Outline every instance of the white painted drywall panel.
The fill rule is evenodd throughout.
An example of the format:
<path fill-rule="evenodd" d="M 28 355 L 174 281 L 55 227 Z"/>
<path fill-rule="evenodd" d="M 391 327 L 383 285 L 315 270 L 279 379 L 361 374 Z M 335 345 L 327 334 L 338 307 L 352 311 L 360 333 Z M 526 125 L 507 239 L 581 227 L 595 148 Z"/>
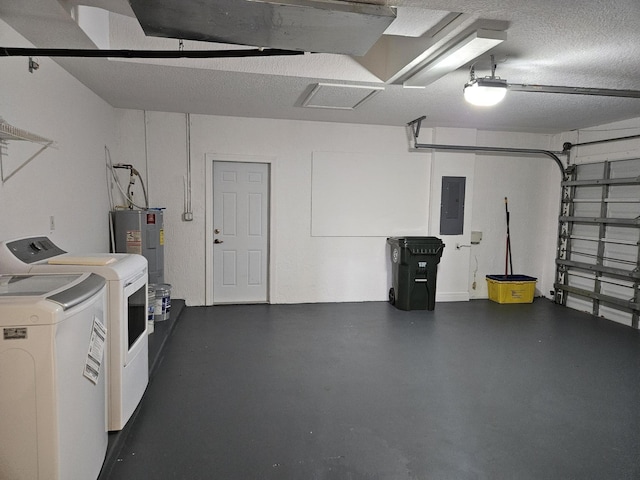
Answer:
<path fill-rule="evenodd" d="M 326 150 L 328 144 L 335 150 L 371 154 L 399 154 L 407 151 L 406 134 L 403 128 L 287 121 L 206 117 L 198 117 L 198 126 L 193 129 L 203 142 L 202 151 L 206 153 L 231 153 L 238 155 L 274 157 L 272 209 L 276 217 L 272 221 L 272 282 L 270 296 L 272 302 L 279 303 L 386 300 L 388 290 L 387 277 L 386 237 L 343 237 L 321 238 L 311 236 L 311 208 L 312 152 Z M 421 152 L 415 154 L 428 161 L 429 155 Z"/>
<path fill-rule="evenodd" d="M 371 237 L 378 236 L 418 235 L 427 230 L 428 217 L 429 183 L 428 164 L 422 156 L 409 153 L 399 154 L 328 152 L 312 152 L 311 236 Z"/>
<path fill-rule="evenodd" d="M 474 188 L 475 153 L 442 151 L 436 151 L 434 155 L 431 176 L 432 199 L 430 210 L 430 229 L 431 235 L 438 237 L 444 242 L 445 246 L 438 270 L 436 296 L 436 301 L 469 301 L 468 279 L 469 263 L 469 248 L 464 247 L 457 249 L 456 245 L 469 245 L 473 214 L 472 203 Z M 442 180 L 444 176 L 466 177 L 463 235 L 439 235 L 442 184 Z M 461 145 L 475 145 L 477 131 L 472 129 L 435 128 L 433 135 L 433 142 L 438 144 Z"/>
<path fill-rule="evenodd" d="M 537 294 L 548 294 L 553 285 L 557 228 L 557 217 L 559 212 L 561 172 L 553 160 L 545 156 L 537 157 L 530 156 L 479 154 L 476 158 L 473 221 L 473 230 L 483 231 L 482 243 L 470 247 L 470 264 L 469 273 L 471 298 L 488 298 L 488 292 L 485 278 L 487 274 L 504 274 L 506 254 L 506 215 L 504 197 L 508 197 L 513 270 L 515 274 L 523 274 L 538 278 Z M 535 134 L 486 132 L 478 132 L 478 144 L 488 146 L 508 146 L 516 148 L 548 149 L 549 136 Z M 475 280 L 476 288 L 472 288 Z"/>
<path fill-rule="evenodd" d="M 78 5 L 73 8 L 72 13 L 75 17 L 77 23 L 98 48 L 103 49 L 110 49 L 109 13 L 109 11 L 101 8 L 83 5 Z"/>
<path fill-rule="evenodd" d="M 48 148 L 0 187 L 0 239 L 45 234 L 64 249 L 75 252 L 108 252 L 108 208 L 104 145 L 113 145 L 115 136 L 114 109 L 47 57 L 40 57 L 40 69 L 29 74 L 26 58 L 4 58 L 0 71 L 0 115 L 12 125 L 56 141 L 57 148 Z M 0 20 L 0 45 L 32 47 L 28 42 L 10 27 Z M 13 155 L 15 142 L 9 142 L 7 155 Z M 50 229 L 50 216 L 54 218 L 55 230 Z"/>
<path fill-rule="evenodd" d="M 552 300 L 553 296 L 551 293 L 554 287 L 556 269 L 555 260 L 557 251 L 558 237 L 558 218 L 560 214 L 561 190 L 561 173 L 558 167 L 554 167 L 547 171 L 546 190 L 547 202 L 546 214 L 544 214 L 544 221 L 542 226 L 545 230 L 545 235 L 541 236 L 540 255 L 540 261 L 543 267 L 542 277 L 539 277 L 539 281 L 537 287 L 541 294 Z"/>
<path fill-rule="evenodd" d="M 384 301 L 388 297 L 388 262 L 385 237 L 312 237 L 311 230 L 312 151 L 326 151 L 328 145 L 337 151 L 391 157 L 408 154 L 407 131 L 402 127 L 394 127 L 191 115 L 192 188 L 194 216 L 193 222 L 183 222 L 181 218 L 183 199 L 183 178 L 186 173 L 184 115 L 155 112 L 147 112 L 147 135 L 149 186 L 153 206 L 165 206 L 165 278 L 173 286 L 172 295 L 177 298 L 184 298 L 189 306 L 205 304 L 205 255 L 206 197 L 205 157 L 214 158 L 218 156 L 242 158 L 272 157 L 271 249 L 270 302 L 276 303 L 351 301 Z M 144 140 L 138 127 L 119 129 L 123 159 L 130 151 L 141 152 Z M 126 124 L 137 125 L 139 114 L 131 111 L 118 111 L 119 119 Z M 427 152 L 411 153 L 427 164 L 432 156 Z M 394 161 L 388 161 L 388 168 L 394 168 Z"/>
<path fill-rule="evenodd" d="M 627 140 L 574 147 L 571 151 L 571 163 L 581 164 L 624 159 L 640 157 L 640 141 L 637 137 Z M 640 135 L 640 117 L 627 120 L 566 133 L 559 135 L 559 143 L 567 141 L 576 144 L 602 140 Z"/>
<path fill-rule="evenodd" d="M 414 155 L 427 165 L 431 184 L 429 229 L 415 231 L 417 235 L 438 235 L 441 175 L 467 176 L 465 235 L 457 239 L 447 236 L 443 238 L 447 244 L 438 274 L 439 301 L 468 299 L 475 260 L 469 248 L 455 249 L 455 243 L 470 244 L 470 230 L 482 230 L 485 236 L 481 245 L 488 253 L 487 274 L 503 264 L 503 253 L 495 253 L 495 243 L 488 234 L 494 227 L 491 218 L 495 214 L 497 222 L 502 221 L 504 193 L 496 191 L 496 183 L 509 184 L 509 175 L 515 175 L 514 189 L 507 192 L 513 207 L 523 203 L 536 221 L 516 228 L 518 237 L 529 238 L 536 229 L 554 230 L 545 248 L 554 251 L 557 214 L 548 211 L 550 202 L 557 209 L 557 201 L 546 197 L 546 189 L 557 168 L 552 161 L 528 162 L 501 157 L 476 159 L 475 154 L 442 152 L 438 165 L 432 165 L 433 152 L 426 150 L 407 153 L 409 144 L 406 129 L 395 127 L 191 115 L 192 192 L 194 205 L 194 222 L 183 222 L 180 217 L 183 203 L 183 178 L 186 174 L 184 114 L 147 112 L 147 134 L 149 185 L 153 206 L 165 206 L 166 251 L 166 280 L 173 285 L 172 295 L 186 300 L 189 305 L 205 304 L 205 256 L 206 196 L 205 157 L 245 158 L 270 157 L 272 167 L 272 188 L 270 302 L 277 303 L 351 301 L 386 301 L 389 284 L 389 263 L 386 236 L 362 237 L 312 237 L 312 184 L 313 152 L 335 151 L 380 158 Z M 118 111 L 120 144 L 126 152 L 144 152 L 143 130 L 139 126 L 142 112 Z M 443 128 L 439 138 L 442 143 L 469 143 L 475 141 L 475 131 Z M 498 194 L 497 209 L 486 208 L 485 199 L 478 207 L 473 203 L 478 189 L 485 192 L 483 199 Z M 491 145 L 509 144 L 510 134 L 491 133 Z M 533 135 L 528 140 L 540 148 L 548 137 Z M 420 142 L 431 142 L 432 130 L 422 129 Z M 503 231 L 500 227 L 498 236 L 502 245 Z M 535 175 L 529 175 L 527 168 L 534 168 Z M 476 178 L 481 167 L 486 174 Z M 478 285 L 485 281 L 483 276 L 478 276 Z M 388 168 L 394 168 L 395 163 L 389 160 Z"/>
<path fill-rule="evenodd" d="M 147 163 L 150 203 L 152 207 L 164 208 L 165 260 L 165 282 L 172 285 L 172 295 L 176 298 L 188 300 L 188 304 L 203 304 L 203 301 L 194 301 L 194 296 L 204 296 L 205 247 L 204 210 L 204 153 L 192 150 L 193 211 L 194 221 L 182 221 L 182 215 L 184 208 L 185 181 L 187 174 L 187 141 L 186 114 L 147 112 L 145 116 L 146 120 Z"/>

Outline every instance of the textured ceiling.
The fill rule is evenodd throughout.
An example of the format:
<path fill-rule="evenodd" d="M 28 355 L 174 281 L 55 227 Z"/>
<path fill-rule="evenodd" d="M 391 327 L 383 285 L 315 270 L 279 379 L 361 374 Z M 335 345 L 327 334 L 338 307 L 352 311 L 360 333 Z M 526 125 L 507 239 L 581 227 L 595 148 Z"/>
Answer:
<path fill-rule="evenodd" d="M 292 57 L 247 58 L 243 59 L 155 60 L 60 58 L 56 61 L 114 107 L 192 113 L 392 125 L 400 125 L 426 114 L 425 126 L 449 126 L 499 130 L 555 133 L 640 116 L 640 99 L 627 99 L 510 91 L 504 102 L 493 108 L 472 107 L 464 102 L 461 90 L 468 79 L 468 64 L 422 89 L 407 89 L 387 81 L 399 65 L 405 65 L 417 53 L 447 42 L 475 25 L 507 30 L 507 40 L 493 50 L 498 64 L 496 74 L 512 83 L 521 83 L 640 90 L 640 2 L 636 0 L 569 0 L 562 2 L 539 0 L 478 0 L 473 2 L 456 0 L 399 0 L 363 2 L 398 7 L 398 18 L 378 43 L 366 56 L 359 58 L 336 54 L 317 54 Z M 96 48 L 95 44 L 71 17 L 72 2 L 53 0 L 1 0 L 0 17 L 36 47 L 77 48 Z M 145 37 L 126 0 L 84 0 L 83 4 L 109 10 L 109 47 L 115 49 L 178 49 L 178 40 Z M 353 110 L 303 109 L 302 102 L 317 83 L 335 83 L 386 87 L 383 91 Z M 184 49 L 226 49 L 239 47 L 218 44 L 184 41 Z M 463 13 L 452 28 L 439 32 L 438 25 L 451 12 Z M 476 70 L 480 76 L 489 75 L 489 60 L 487 55 L 477 61 Z M 0 44 L 0 47 L 29 46 Z"/>

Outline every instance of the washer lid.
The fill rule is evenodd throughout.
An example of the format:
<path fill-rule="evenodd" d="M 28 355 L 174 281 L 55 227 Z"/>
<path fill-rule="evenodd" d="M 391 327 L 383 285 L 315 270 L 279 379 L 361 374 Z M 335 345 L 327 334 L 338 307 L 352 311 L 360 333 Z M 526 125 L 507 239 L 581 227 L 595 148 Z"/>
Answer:
<path fill-rule="evenodd" d="M 73 274 L 50 274 L 28 275 L 0 275 L 0 298 L 31 297 L 38 297 L 56 303 L 66 310 L 85 301 L 100 291 L 104 287 L 106 280 L 97 274 L 75 273 Z"/>
<path fill-rule="evenodd" d="M 88 277 L 72 287 L 49 296 L 45 299 L 57 303 L 62 306 L 64 311 L 87 300 L 100 291 L 105 286 L 106 282 L 104 278 L 96 274 L 91 273 Z"/>
<path fill-rule="evenodd" d="M 42 296 L 64 287 L 80 278 L 83 274 L 53 274 L 49 275 L 0 275 L 0 297 L 19 296 Z"/>

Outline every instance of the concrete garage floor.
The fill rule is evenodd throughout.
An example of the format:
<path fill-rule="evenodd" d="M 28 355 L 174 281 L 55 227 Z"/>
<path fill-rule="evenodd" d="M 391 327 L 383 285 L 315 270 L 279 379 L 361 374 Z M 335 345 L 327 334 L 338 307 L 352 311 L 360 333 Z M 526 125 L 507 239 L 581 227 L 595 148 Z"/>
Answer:
<path fill-rule="evenodd" d="M 105 465 L 102 477 L 115 480 L 154 479 L 294 480 L 567 479 L 640 479 L 640 332 L 538 299 L 531 305 L 502 305 L 483 300 L 460 303 L 437 303 L 435 311 L 400 311 L 386 303 L 370 303 L 188 307 L 182 311 L 130 429 L 111 465 Z"/>

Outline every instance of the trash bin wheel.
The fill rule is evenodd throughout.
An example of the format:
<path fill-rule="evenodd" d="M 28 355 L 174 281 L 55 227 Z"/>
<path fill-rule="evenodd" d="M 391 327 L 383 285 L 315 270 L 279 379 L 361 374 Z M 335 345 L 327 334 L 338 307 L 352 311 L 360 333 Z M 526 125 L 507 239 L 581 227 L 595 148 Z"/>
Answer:
<path fill-rule="evenodd" d="M 395 305 L 396 302 L 395 291 L 393 287 L 389 289 L 389 302 L 391 305 Z"/>

